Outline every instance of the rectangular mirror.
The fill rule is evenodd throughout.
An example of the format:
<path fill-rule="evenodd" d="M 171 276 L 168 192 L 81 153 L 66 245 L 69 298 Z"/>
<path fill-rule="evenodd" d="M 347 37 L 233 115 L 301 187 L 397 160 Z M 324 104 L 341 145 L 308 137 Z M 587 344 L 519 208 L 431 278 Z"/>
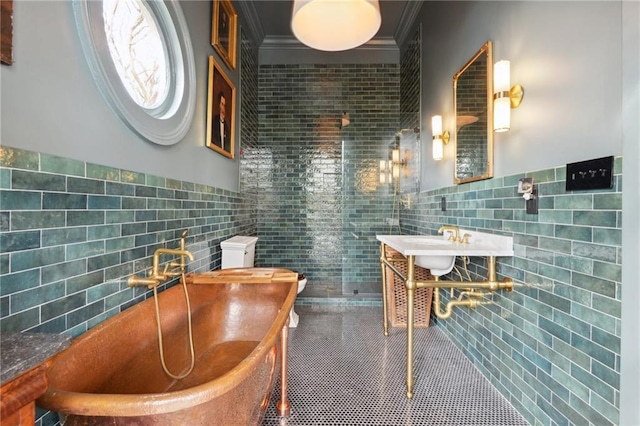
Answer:
<path fill-rule="evenodd" d="M 454 101 L 454 112 L 456 119 L 456 126 L 454 135 L 456 156 L 454 171 L 454 183 L 458 184 L 486 179 L 493 177 L 493 78 L 492 73 L 493 65 L 491 41 L 487 41 L 475 55 L 453 77 Z"/>

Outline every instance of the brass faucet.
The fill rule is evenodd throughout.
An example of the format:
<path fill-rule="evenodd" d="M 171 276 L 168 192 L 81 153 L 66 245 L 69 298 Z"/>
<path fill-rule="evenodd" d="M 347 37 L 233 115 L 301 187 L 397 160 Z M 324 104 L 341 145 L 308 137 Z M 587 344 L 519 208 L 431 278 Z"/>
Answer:
<path fill-rule="evenodd" d="M 444 231 L 448 231 L 449 235 L 449 236 L 448 240 L 451 241 L 455 242 L 459 242 L 463 241 L 460 238 L 459 232 L 459 228 L 457 226 L 451 225 L 442 225 L 438 230 L 438 234 L 443 234 Z"/>
<path fill-rule="evenodd" d="M 180 248 L 176 249 L 163 248 L 159 248 L 154 251 L 153 258 L 153 264 L 151 274 L 146 277 L 141 277 L 134 274 L 128 278 L 128 284 L 130 287 L 139 286 L 146 286 L 150 288 L 156 287 L 162 282 L 171 277 L 179 276 L 185 272 L 186 268 L 186 264 L 185 257 L 188 257 L 191 261 L 195 260 L 193 254 L 189 251 L 185 249 L 186 245 L 185 239 L 188 231 L 184 231 L 180 240 Z M 171 255 L 180 257 L 180 261 L 172 261 L 166 264 L 164 270 L 160 271 L 160 255 Z"/>
<path fill-rule="evenodd" d="M 162 281 L 168 277 L 171 277 L 181 275 L 184 271 L 179 265 L 187 265 L 183 258 L 186 256 L 192 261 L 195 259 L 192 253 L 186 250 L 162 248 L 159 248 L 155 250 L 153 257 L 153 263 L 152 276 L 159 277 Z M 181 260 L 179 263 L 175 262 L 168 263 L 161 274 L 159 270 L 160 267 L 159 262 L 160 256 L 164 254 L 169 255 L 180 256 Z M 178 271 L 168 271 L 168 268 L 173 266 L 171 265 L 177 265 Z"/>

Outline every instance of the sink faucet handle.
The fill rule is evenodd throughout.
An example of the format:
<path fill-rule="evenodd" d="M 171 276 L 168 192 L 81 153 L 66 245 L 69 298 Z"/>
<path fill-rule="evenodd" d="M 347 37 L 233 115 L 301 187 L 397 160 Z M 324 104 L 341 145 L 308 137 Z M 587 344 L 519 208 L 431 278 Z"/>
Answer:
<path fill-rule="evenodd" d="M 464 244 L 469 244 L 469 240 L 471 237 L 471 235 L 467 233 L 465 233 L 462 238 L 460 242 Z"/>
<path fill-rule="evenodd" d="M 438 234 L 443 234 L 444 231 L 446 231 L 450 234 L 448 240 L 451 241 L 456 242 L 460 242 L 459 229 L 457 226 L 451 225 L 442 225 L 438 230 Z"/>

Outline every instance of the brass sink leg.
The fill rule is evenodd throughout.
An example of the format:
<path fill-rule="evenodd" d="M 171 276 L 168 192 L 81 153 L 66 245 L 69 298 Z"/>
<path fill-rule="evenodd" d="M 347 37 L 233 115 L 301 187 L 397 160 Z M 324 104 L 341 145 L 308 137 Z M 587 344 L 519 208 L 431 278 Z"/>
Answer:
<path fill-rule="evenodd" d="M 416 287 L 415 274 L 415 256 L 409 255 L 407 258 L 407 267 L 408 269 L 406 285 L 407 301 L 407 357 L 406 362 L 407 366 L 406 377 L 406 382 L 407 390 L 406 394 L 408 399 L 412 399 L 413 395 L 414 378 L 413 375 L 413 347 L 414 327 L 415 309 L 414 304 Z"/>
<path fill-rule="evenodd" d="M 389 335 L 388 328 L 388 315 L 387 286 L 386 267 L 384 261 L 386 257 L 386 246 L 383 242 L 380 246 L 380 262 L 382 273 L 382 287 L 383 309 L 383 327 L 384 335 L 387 336 Z"/>

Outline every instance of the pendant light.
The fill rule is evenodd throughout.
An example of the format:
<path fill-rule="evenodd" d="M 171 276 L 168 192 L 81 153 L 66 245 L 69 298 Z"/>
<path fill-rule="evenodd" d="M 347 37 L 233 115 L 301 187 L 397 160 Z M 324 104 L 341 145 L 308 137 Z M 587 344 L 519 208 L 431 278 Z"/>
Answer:
<path fill-rule="evenodd" d="M 378 0 L 294 0 L 291 27 L 294 35 L 300 42 L 314 49 L 326 51 L 341 51 L 355 48 L 365 43 L 375 36 L 381 26 L 381 16 Z"/>

